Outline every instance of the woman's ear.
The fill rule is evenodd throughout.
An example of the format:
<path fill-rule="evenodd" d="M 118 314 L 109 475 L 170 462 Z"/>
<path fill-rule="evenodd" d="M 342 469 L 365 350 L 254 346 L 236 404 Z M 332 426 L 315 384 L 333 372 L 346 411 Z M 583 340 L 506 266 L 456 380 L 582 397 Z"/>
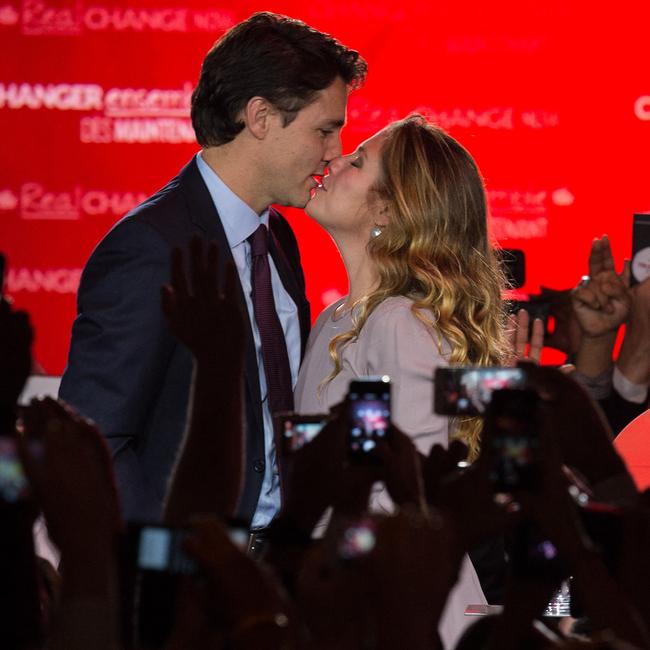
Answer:
<path fill-rule="evenodd" d="M 389 209 L 387 203 L 381 203 L 375 219 L 375 226 L 381 228 L 385 228 L 388 224 L 390 220 L 389 215 Z"/>

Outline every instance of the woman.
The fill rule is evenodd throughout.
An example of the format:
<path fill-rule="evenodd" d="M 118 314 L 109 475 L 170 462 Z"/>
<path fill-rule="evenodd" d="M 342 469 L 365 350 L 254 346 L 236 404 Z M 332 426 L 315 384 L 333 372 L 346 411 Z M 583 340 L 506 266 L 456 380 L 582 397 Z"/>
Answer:
<path fill-rule="evenodd" d="M 432 413 L 434 368 L 441 365 L 500 365 L 506 350 L 501 295 L 503 277 L 488 240 L 485 193 L 480 173 L 468 152 L 450 136 L 418 115 L 396 122 L 369 139 L 352 154 L 331 161 L 329 172 L 305 209 L 333 237 L 343 259 L 349 280 L 349 294 L 322 312 L 311 334 L 295 392 L 296 410 L 303 413 L 320 413 L 344 399 L 350 380 L 363 375 L 389 375 L 392 383 L 392 421 L 413 439 L 419 451 L 426 454 L 434 443 L 448 445 L 450 420 Z M 466 604 L 485 602 L 473 568 L 468 560 L 442 620 L 441 633 L 447 647 L 464 626 L 463 611 Z M 479 423 L 472 419 L 456 423 L 456 434 L 468 444 L 472 456 L 477 455 Z"/>

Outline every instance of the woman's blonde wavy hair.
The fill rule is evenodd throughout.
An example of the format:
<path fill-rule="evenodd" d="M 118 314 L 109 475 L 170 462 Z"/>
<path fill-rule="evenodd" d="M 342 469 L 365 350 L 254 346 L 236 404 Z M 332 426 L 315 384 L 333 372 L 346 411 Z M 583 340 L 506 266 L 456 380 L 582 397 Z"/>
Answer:
<path fill-rule="evenodd" d="M 387 209 L 388 223 L 379 235 L 370 240 L 368 250 L 378 272 L 378 286 L 357 303 L 352 329 L 336 336 L 330 341 L 329 352 L 335 367 L 324 383 L 331 381 L 341 370 L 340 350 L 356 339 L 371 313 L 385 299 L 392 296 L 406 296 L 413 299 L 413 314 L 435 333 L 440 348 L 443 336 L 451 347 L 449 365 L 500 365 L 505 359 L 505 314 L 500 295 L 506 281 L 488 237 L 486 200 L 483 182 L 476 164 L 466 149 L 440 128 L 431 124 L 422 116 L 417 114 L 389 125 L 381 153 L 381 173 L 368 198 L 369 209 L 378 206 Z M 454 423 L 455 435 L 469 445 L 470 458 L 476 458 L 479 446 L 480 424 L 477 418 L 458 418 Z"/>

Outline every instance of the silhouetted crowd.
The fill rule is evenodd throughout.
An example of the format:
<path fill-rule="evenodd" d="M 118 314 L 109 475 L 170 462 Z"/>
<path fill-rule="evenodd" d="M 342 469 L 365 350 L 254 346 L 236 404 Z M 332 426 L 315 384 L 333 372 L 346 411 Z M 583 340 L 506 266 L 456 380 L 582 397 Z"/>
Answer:
<path fill-rule="evenodd" d="M 526 388 L 495 391 L 483 415 L 478 458 L 468 463 L 466 446 L 457 439 L 446 449 L 436 444 L 426 457 L 394 425 L 373 450 L 371 463 L 351 461 L 347 400 L 333 409 L 321 432 L 295 452 L 283 453 L 282 509 L 264 535 L 252 540 L 248 522 L 233 521 L 242 480 L 242 434 L 243 346 L 240 308 L 227 290 L 233 270 L 226 270 L 225 290 L 221 293 L 215 267 L 201 263 L 203 248 L 196 243 L 190 273 L 184 271 L 181 253 L 175 253 L 174 283 L 163 291 L 163 307 L 173 332 L 195 357 L 195 370 L 187 429 L 169 484 L 162 522 L 124 522 L 109 453 L 98 428 L 60 401 L 47 397 L 18 408 L 18 400 L 31 368 L 32 333 L 28 317 L 4 298 L 0 307 L 0 396 L 4 425 L 0 471 L 2 647 L 30 649 L 211 648 L 433 649 L 441 647 L 438 625 L 467 553 L 472 558 L 490 605 L 467 604 L 468 625 L 454 648 L 650 648 L 650 491 L 640 493 L 612 442 L 622 428 L 647 409 L 647 387 L 650 382 L 650 280 L 629 288 L 629 271 L 616 272 L 607 238 L 594 240 L 587 274 L 574 290 L 563 295 L 565 313 L 547 339 L 561 340 L 571 366 L 560 369 L 536 365 L 544 338 L 543 323 L 520 311 L 511 321 L 513 362 L 526 374 Z M 32 530 L 39 515 L 61 556 L 58 567 L 35 555 Z M 396 507 L 391 515 L 369 511 L 369 500 L 375 484 L 382 483 Z M 625 324 L 625 334 L 614 362 L 613 352 L 618 330 Z M 224 334 L 212 336 L 215 322 Z"/>

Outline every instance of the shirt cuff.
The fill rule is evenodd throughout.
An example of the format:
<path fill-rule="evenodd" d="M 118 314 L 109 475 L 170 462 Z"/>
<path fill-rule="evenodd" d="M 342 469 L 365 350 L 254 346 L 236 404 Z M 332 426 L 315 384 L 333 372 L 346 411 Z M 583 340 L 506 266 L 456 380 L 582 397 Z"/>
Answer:
<path fill-rule="evenodd" d="M 574 371 L 570 376 L 583 386 L 588 392 L 592 399 L 597 400 L 605 399 L 611 393 L 612 379 L 611 367 L 594 377 L 590 377 L 583 374 L 578 371 Z"/>
<path fill-rule="evenodd" d="M 640 404 L 646 401 L 648 392 L 648 384 L 636 384 L 627 379 L 623 373 L 619 370 L 618 366 L 615 366 L 613 374 L 613 386 L 618 393 L 626 400 L 633 403 Z"/>

